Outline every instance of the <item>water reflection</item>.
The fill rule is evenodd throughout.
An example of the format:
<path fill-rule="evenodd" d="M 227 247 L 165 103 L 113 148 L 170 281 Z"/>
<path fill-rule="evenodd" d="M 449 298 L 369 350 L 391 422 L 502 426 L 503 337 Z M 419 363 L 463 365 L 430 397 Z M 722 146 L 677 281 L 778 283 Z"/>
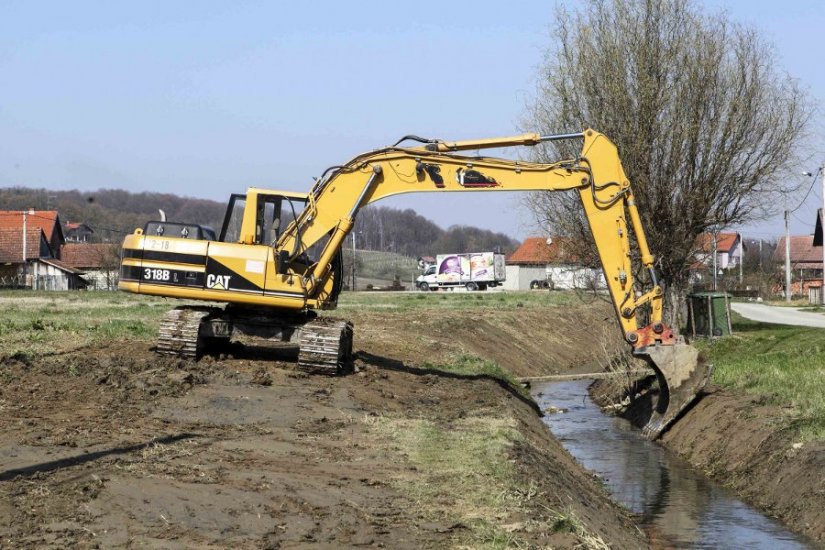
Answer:
<path fill-rule="evenodd" d="M 600 475 L 614 498 L 638 515 L 654 546 L 664 548 L 753 548 L 776 549 L 809 548 L 807 542 L 738 500 L 733 495 L 690 467 L 687 463 L 658 445 L 649 442 L 625 420 L 604 415 L 587 394 L 588 380 L 578 380 L 533 386 L 533 397 L 544 410 L 550 406 L 567 409 L 567 413 L 549 414 L 544 420 L 555 436 L 585 468 Z"/>

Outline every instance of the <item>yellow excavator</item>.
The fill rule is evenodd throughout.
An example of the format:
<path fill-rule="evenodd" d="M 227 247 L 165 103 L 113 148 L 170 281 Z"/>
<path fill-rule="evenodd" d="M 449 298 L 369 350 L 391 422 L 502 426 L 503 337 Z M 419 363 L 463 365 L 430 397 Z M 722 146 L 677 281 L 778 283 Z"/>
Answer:
<path fill-rule="evenodd" d="M 386 196 L 417 192 L 566 191 L 578 192 L 599 254 L 606 282 L 622 330 L 635 355 L 645 358 L 657 376 L 660 392 L 655 410 L 644 430 L 649 438 L 656 438 L 698 394 L 709 378 L 710 369 L 698 360 L 698 353 L 662 321 L 663 297 L 632 190 L 614 144 L 605 136 L 589 128 L 581 133 L 546 135 L 531 133 L 508 137 L 450 142 L 406 136 L 394 145 L 357 156 L 345 164 L 327 169 L 307 194 L 252 188 L 244 195 L 232 194 L 220 233 L 198 224 L 154 221 L 124 238 L 118 289 L 133 293 L 225 303 L 224 307 L 181 306 L 169 312 L 161 322 L 156 351 L 196 359 L 211 346 L 228 342 L 234 335 L 298 343 L 298 368 L 314 372 L 344 373 L 352 363 L 352 323 L 317 316 L 317 309 L 334 309 L 343 284 L 342 247 L 360 209 Z M 583 140 L 580 157 L 553 163 L 536 163 L 456 153 L 484 149 L 534 145 L 555 140 Z M 652 284 L 650 290 L 641 294 L 634 278 L 632 242 Z M 581 345 L 587 345 L 587 327 L 582 327 Z M 413 146 L 400 145 L 413 140 Z"/>

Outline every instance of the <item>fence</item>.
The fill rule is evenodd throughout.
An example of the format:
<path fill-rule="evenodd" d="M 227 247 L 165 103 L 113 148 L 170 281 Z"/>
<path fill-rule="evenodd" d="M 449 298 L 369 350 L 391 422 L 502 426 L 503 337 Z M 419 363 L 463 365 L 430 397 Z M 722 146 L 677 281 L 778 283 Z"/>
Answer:
<path fill-rule="evenodd" d="M 10 276 L 0 276 L 0 288 L 11 289 L 15 289 L 30 288 L 34 290 L 67 290 L 64 278 L 52 275 L 38 276 L 26 276 L 22 275 Z"/>
<path fill-rule="evenodd" d="M 25 275 L 8 275 L 4 276 L 0 276 L 0 289 L 27 289 L 48 291 L 73 290 L 81 289 L 92 290 L 117 290 L 117 277 L 91 277 L 88 281 L 78 278 L 70 280 L 64 277 L 55 275 L 23 276 Z"/>
<path fill-rule="evenodd" d="M 11 276 L 7 275 L 5 276 L 0 276 L 0 288 L 8 289 L 19 288 L 28 288 L 28 285 L 25 284 L 25 277 L 21 275 Z"/>

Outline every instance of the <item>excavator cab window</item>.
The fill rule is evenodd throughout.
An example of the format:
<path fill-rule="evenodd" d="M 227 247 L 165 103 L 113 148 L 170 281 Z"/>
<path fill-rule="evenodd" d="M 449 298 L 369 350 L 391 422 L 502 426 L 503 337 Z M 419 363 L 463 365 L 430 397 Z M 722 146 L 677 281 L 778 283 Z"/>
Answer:
<path fill-rule="evenodd" d="M 246 196 L 241 194 L 232 194 L 228 205 L 220 235 L 218 241 L 236 243 L 240 241 L 240 235 L 244 210 L 246 202 Z"/>
<path fill-rule="evenodd" d="M 255 244 L 273 245 L 289 225 L 299 216 L 308 202 L 304 199 L 272 194 L 274 195 L 258 195 L 256 207 Z M 232 194 L 230 199 L 219 238 L 220 242 L 240 242 L 242 225 L 244 213 L 247 203 L 247 196 L 243 194 Z M 302 251 L 305 257 L 309 251 Z M 310 257 L 306 257 L 303 261 L 308 261 Z"/>
<path fill-rule="evenodd" d="M 256 219 L 256 244 L 274 245 L 283 232 L 302 212 L 306 204 L 305 200 L 276 195 L 259 195 L 258 199 Z"/>
<path fill-rule="evenodd" d="M 259 196 L 256 232 L 256 243 L 272 245 L 277 241 L 283 231 L 303 209 L 305 202 L 293 200 L 295 211 L 293 215 L 293 208 L 288 199 L 282 196 Z"/>

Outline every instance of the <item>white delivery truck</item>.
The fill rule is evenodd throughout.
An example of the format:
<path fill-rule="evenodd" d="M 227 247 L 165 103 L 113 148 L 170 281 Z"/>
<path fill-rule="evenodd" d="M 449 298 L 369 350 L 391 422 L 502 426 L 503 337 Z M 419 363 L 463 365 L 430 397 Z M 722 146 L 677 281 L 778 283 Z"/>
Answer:
<path fill-rule="evenodd" d="M 424 291 L 442 288 L 450 288 L 463 287 L 470 291 L 481 290 L 497 286 L 505 280 L 505 255 L 493 252 L 446 254 L 438 255 L 435 263 L 426 267 L 424 274 L 419 276 L 416 280 L 417 287 Z"/>

